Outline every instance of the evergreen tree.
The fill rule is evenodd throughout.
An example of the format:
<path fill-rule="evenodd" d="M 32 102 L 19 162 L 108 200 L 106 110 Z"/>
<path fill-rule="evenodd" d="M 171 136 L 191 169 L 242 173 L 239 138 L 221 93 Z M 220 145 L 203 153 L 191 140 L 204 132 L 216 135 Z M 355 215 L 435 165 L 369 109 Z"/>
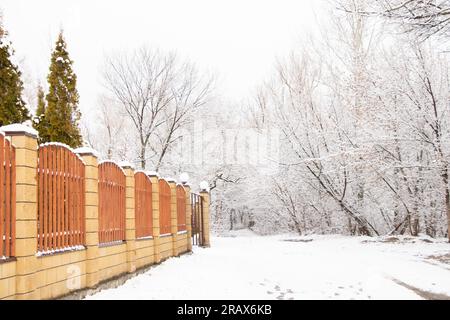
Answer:
<path fill-rule="evenodd" d="M 25 103 L 22 98 L 23 84 L 22 80 L 20 79 L 21 75 L 17 65 L 13 64 L 11 60 L 14 54 L 14 50 L 12 49 L 11 44 L 7 39 L 7 33 L 3 28 L 0 20 L 0 126 L 16 123 L 22 123 L 30 119 L 30 115 Z"/>
<path fill-rule="evenodd" d="M 45 117 L 46 106 L 45 95 L 43 88 L 39 84 L 38 88 L 37 97 L 37 105 L 36 114 L 33 120 L 33 126 L 39 133 L 40 142 L 44 142 L 49 140 L 48 133 L 48 124 Z"/>
<path fill-rule="evenodd" d="M 51 58 L 50 72 L 48 76 L 49 92 L 46 97 L 47 103 L 44 115 L 46 126 L 43 142 L 59 142 L 64 143 L 74 148 L 82 145 L 82 137 L 78 125 L 81 115 L 78 108 L 79 96 L 76 88 L 77 78 L 72 68 L 73 61 L 70 60 L 65 41 L 61 31 Z"/>

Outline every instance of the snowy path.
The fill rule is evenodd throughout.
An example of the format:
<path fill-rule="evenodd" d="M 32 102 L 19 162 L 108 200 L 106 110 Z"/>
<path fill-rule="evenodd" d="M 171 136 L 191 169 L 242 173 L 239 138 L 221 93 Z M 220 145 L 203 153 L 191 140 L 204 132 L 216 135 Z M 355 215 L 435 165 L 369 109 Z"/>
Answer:
<path fill-rule="evenodd" d="M 195 254 L 172 259 L 142 275 L 133 278 L 117 289 L 104 290 L 87 299 L 277 299 L 422 299 L 425 295 L 419 296 L 420 290 L 450 297 L 450 265 L 425 258 L 431 255 L 441 256 L 450 253 L 450 244 L 442 242 L 436 243 L 379 243 L 365 243 L 366 238 L 326 237 L 313 237 L 311 242 L 299 242 L 283 241 L 288 239 L 303 240 L 307 238 L 283 237 L 265 237 L 248 236 L 235 238 L 213 238 L 212 249 L 195 249 Z"/>

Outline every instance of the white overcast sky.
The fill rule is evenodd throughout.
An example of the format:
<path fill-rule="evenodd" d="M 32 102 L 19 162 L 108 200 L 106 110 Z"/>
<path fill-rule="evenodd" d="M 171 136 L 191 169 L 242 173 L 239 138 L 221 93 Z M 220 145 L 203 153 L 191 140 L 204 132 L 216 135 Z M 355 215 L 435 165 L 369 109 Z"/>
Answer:
<path fill-rule="evenodd" d="M 50 54 L 60 28 L 64 29 L 70 55 L 75 62 L 74 69 L 78 73 L 81 110 L 86 115 L 94 109 L 100 88 L 99 70 L 103 56 L 117 49 L 134 48 L 144 44 L 167 50 L 176 50 L 179 55 L 191 59 L 201 68 L 218 73 L 218 90 L 224 96 L 237 101 L 249 95 L 254 89 L 271 71 L 276 58 L 288 54 L 310 27 L 315 25 L 315 19 L 323 0 L 91 0 L 87 1 L 61 0 L 0 0 L 0 8 L 3 12 L 5 26 L 9 33 L 18 57 L 24 61 L 22 67 L 30 78 L 44 82 L 47 76 Z"/>

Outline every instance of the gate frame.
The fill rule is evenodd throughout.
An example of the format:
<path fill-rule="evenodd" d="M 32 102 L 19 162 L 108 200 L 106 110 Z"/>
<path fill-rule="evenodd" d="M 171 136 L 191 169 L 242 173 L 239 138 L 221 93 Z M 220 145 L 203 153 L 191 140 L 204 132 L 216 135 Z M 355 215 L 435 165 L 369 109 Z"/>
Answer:
<path fill-rule="evenodd" d="M 192 214 L 191 215 L 192 241 L 192 245 L 194 246 L 205 247 L 204 224 L 204 212 L 203 208 L 204 204 L 203 205 L 204 199 L 200 194 L 191 193 L 191 210 Z"/>

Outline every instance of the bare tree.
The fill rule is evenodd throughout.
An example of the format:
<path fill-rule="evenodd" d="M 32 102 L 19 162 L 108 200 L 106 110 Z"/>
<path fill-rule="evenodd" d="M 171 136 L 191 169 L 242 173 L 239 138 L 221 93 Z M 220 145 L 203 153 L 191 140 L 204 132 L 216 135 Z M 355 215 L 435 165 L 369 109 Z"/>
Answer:
<path fill-rule="evenodd" d="M 150 142 L 151 137 L 155 130 L 166 122 L 166 118 L 162 116 L 163 112 L 171 103 L 174 98 L 171 87 L 176 75 L 176 57 L 174 53 L 165 54 L 157 50 L 153 50 L 143 47 L 129 54 L 121 53 L 113 56 L 107 57 L 103 73 L 104 83 L 112 98 L 120 104 L 133 124 L 139 140 L 139 159 L 141 168 L 145 170 L 147 162 L 146 152 Z"/>
<path fill-rule="evenodd" d="M 201 76 L 193 64 L 181 61 L 174 53 L 167 53 L 143 47 L 128 54 L 118 54 L 108 57 L 103 74 L 105 85 L 110 94 L 111 98 L 120 104 L 133 125 L 139 141 L 139 153 L 138 157 L 142 170 L 148 166 L 148 160 L 152 160 L 155 170 L 159 169 L 170 148 L 180 137 L 176 134 L 181 128 L 189 123 L 192 112 L 202 106 L 207 102 L 212 89 L 212 79 Z M 148 155 L 150 149 L 152 154 Z"/>
<path fill-rule="evenodd" d="M 122 114 L 121 114 L 119 106 L 113 101 L 102 95 L 98 100 L 99 109 L 96 118 L 99 120 L 95 122 L 82 121 L 82 126 L 83 134 L 86 144 L 100 152 L 102 156 L 108 159 L 112 159 L 117 158 L 122 160 L 127 158 L 128 145 L 127 138 L 125 134 L 127 125 L 127 118 Z"/>
<path fill-rule="evenodd" d="M 161 112 L 165 121 L 162 122 L 160 127 L 155 130 L 155 139 L 151 140 L 150 147 L 154 154 L 155 158 L 155 169 L 159 170 L 172 145 L 174 145 L 182 136 L 179 130 L 186 127 L 193 122 L 193 115 L 210 100 L 213 87 L 213 78 L 200 75 L 196 67 L 190 63 L 186 62 L 177 68 L 176 73 L 177 77 L 173 79 L 173 83 L 170 84 L 171 96 L 170 104 Z"/>
<path fill-rule="evenodd" d="M 370 0 L 371 7 L 363 13 L 371 15 L 377 15 L 388 19 L 405 27 L 407 32 L 411 32 L 416 33 L 421 39 L 426 39 L 433 35 L 450 36 L 450 0 Z"/>

